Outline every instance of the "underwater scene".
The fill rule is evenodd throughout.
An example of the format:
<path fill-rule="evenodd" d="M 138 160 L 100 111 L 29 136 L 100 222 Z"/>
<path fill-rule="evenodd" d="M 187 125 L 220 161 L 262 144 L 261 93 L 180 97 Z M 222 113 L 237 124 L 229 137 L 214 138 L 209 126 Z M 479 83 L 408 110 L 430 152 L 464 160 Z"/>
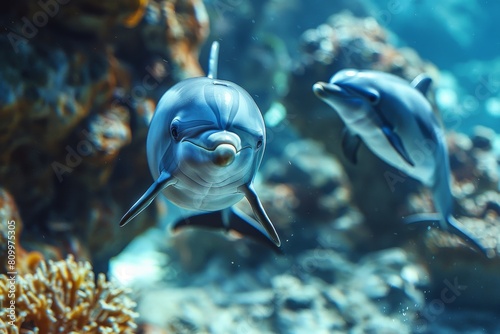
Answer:
<path fill-rule="evenodd" d="M 500 42 L 498 38 L 500 2 L 455 0 L 254 0 L 19 0 L 0 3 L 0 333 L 286 334 L 367 333 L 500 333 Z"/>

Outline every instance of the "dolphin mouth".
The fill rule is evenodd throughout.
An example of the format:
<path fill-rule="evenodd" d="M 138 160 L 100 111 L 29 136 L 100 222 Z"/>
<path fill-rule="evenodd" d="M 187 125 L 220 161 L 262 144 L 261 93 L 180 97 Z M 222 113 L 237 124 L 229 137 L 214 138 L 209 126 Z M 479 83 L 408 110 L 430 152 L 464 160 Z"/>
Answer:
<path fill-rule="evenodd" d="M 322 82 L 318 82 L 313 85 L 313 92 L 321 99 L 326 101 L 330 100 L 331 101 L 350 101 L 353 103 L 359 103 L 360 100 L 365 100 L 365 98 L 353 89 L 349 87 L 343 87 L 342 85 L 331 83 Z"/>
<path fill-rule="evenodd" d="M 251 148 L 251 146 L 239 147 L 229 142 L 221 143 L 214 147 L 213 148 L 202 145 L 193 140 L 187 139 L 185 139 L 180 142 L 186 142 L 191 144 L 199 148 L 208 152 L 212 152 L 216 151 L 219 146 L 224 145 L 229 145 L 233 147 L 235 151 L 236 154 L 240 153 L 243 149 Z"/>
<path fill-rule="evenodd" d="M 329 97 L 333 95 L 334 96 L 346 98 L 352 95 L 348 93 L 345 89 L 338 85 L 330 83 L 322 82 L 318 82 L 313 85 L 313 91 L 318 97 L 323 99 Z"/>
<path fill-rule="evenodd" d="M 236 157 L 237 153 L 236 149 L 232 144 L 222 143 L 224 144 L 220 144 L 212 151 L 213 153 L 213 160 L 212 160 L 214 164 L 221 167 L 225 167 L 231 164 L 232 164 Z"/>
<path fill-rule="evenodd" d="M 248 145 L 244 147 L 237 147 L 240 145 L 235 145 L 229 142 L 223 142 L 219 143 L 214 147 L 207 147 L 188 139 L 186 139 L 181 142 L 188 143 L 194 147 L 201 152 L 205 152 L 205 154 L 197 155 L 200 157 L 205 156 L 206 161 L 211 161 L 215 166 L 220 167 L 227 167 L 232 164 L 238 157 L 242 151 L 247 149 L 251 149 L 251 146 Z"/>

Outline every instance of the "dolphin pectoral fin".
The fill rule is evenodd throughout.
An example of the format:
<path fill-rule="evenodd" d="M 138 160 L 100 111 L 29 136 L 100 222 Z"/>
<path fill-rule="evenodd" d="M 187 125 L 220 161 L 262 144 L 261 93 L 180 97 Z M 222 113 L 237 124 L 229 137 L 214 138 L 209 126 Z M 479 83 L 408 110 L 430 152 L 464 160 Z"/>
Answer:
<path fill-rule="evenodd" d="M 437 143 L 437 137 L 436 132 L 435 132 L 433 127 L 434 127 L 433 123 L 424 121 L 424 119 L 422 119 L 421 115 L 416 115 L 415 120 L 416 121 L 417 125 L 422 133 L 424 135 L 425 139 L 430 140 L 431 143 Z"/>
<path fill-rule="evenodd" d="M 128 223 L 148 206 L 162 190 L 174 182 L 170 174 L 166 172 L 162 172 L 158 178 L 147 190 L 141 197 L 128 211 L 121 219 L 119 224 L 121 228 Z"/>
<path fill-rule="evenodd" d="M 242 186 L 238 189 L 243 192 L 246 198 L 250 204 L 255 215 L 258 221 L 266 231 L 273 241 L 278 248 L 282 244 L 277 233 L 272 223 L 268 217 L 263 207 L 257 194 L 256 193 L 252 183 Z"/>
<path fill-rule="evenodd" d="M 281 248 L 279 248 L 260 224 L 237 209 L 232 207 L 223 210 L 199 214 L 181 219 L 175 222 L 172 226 L 172 230 L 176 231 L 182 228 L 191 226 L 196 227 L 200 227 L 214 229 L 223 229 L 228 231 L 233 230 L 246 237 L 251 238 L 270 247 L 276 252 L 282 254 Z"/>
<path fill-rule="evenodd" d="M 428 75 L 424 74 L 420 74 L 411 82 L 411 86 L 412 86 L 419 91 L 420 91 L 425 97 L 427 93 L 431 84 L 432 84 L 432 80 Z"/>
<path fill-rule="evenodd" d="M 407 163 L 413 167 L 414 163 L 407 152 L 400 138 L 393 130 L 388 127 L 384 126 L 382 130 L 384 134 L 392 146 L 398 153 Z"/>
<path fill-rule="evenodd" d="M 417 213 L 419 214 L 414 214 L 406 217 L 403 219 L 404 223 L 409 225 L 414 224 L 420 224 L 431 225 L 437 223 L 439 223 L 442 219 L 442 215 L 438 213 Z"/>
<path fill-rule="evenodd" d="M 357 152 L 361 143 L 361 139 L 359 135 L 356 134 L 350 130 L 346 126 L 343 131 L 342 138 L 342 148 L 344 156 L 352 163 L 355 164 L 357 163 Z"/>
<path fill-rule="evenodd" d="M 450 214 L 446 219 L 447 226 L 450 231 L 468 243 L 468 245 L 476 251 L 483 254 L 487 257 L 490 257 L 488 250 L 483 247 L 476 239 L 472 237 L 461 227 L 459 222 L 453 217 Z"/>

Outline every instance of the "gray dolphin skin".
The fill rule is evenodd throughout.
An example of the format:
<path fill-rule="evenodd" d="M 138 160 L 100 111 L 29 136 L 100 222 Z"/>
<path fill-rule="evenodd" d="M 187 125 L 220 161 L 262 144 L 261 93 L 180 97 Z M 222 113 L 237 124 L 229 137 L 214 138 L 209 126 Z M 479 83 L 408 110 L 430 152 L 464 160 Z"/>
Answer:
<path fill-rule="evenodd" d="M 475 250 L 486 254 L 485 248 L 465 231 L 452 215 L 453 201 L 450 184 L 451 176 L 447 149 L 444 133 L 425 95 L 432 81 L 427 75 L 420 75 L 410 83 L 394 75 L 376 71 L 360 71 L 352 69 L 339 70 L 328 83 L 322 82 L 314 83 L 313 90 L 316 95 L 336 111 L 345 124 L 346 128 L 342 142 L 342 147 L 345 155 L 351 162 L 356 163 L 356 151 L 362 141 L 378 157 L 413 178 L 421 182 L 431 190 L 437 213 L 419 214 L 406 218 L 407 223 L 421 222 L 430 223 L 439 222 L 441 227 L 449 230 L 468 242 Z"/>
<path fill-rule="evenodd" d="M 169 201 L 180 207 L 190 210 L 197 211 L 196 215 L 174 222 L 174 230 L 184 226 L 198 226 L 233 230 L 268 244 L 279 252 L 280 239 L 272 223 L 268 217 L 253 187 L 253 181 L 261 162 L 266 144 L 265 126 L 260 110 L 249 94 L 241 87 L 231 82 L 217 79 L 217 68 L 219 43 L 213 42 L 209 62 L 209 72 L 207 77 L 190 78 L 177 83 L 164 94 L 158 104 L 149 129 L 147 140 L 147 154 L 150 171 L 155 181 L 144 194 L 121 219 L 120 226 L 124 226 L 149 205 L 161 191 Z M 248 199 L 258 223 L 232 206 L 244 198 Z"/>

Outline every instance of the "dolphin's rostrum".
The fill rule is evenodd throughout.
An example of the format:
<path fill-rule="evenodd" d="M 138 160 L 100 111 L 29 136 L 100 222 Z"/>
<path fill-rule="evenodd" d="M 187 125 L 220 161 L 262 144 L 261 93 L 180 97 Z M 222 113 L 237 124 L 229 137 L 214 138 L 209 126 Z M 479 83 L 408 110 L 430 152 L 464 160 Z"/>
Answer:
<path fill-rule="evenodd" d="M 149 205 L 161 191 L 168 200 L 180 207 L 199 212 L 194 216 L 177 221 L 174 225 L 174 229 L 187 225 L 220 228 L 236 231 L 244 235 L 253 237 L 270 245 L 277 250 L 280 245 L 280 240 L 253 187 L 253 181 L 262 159 L 266 143 L 265 125 L 259 109 L 248 93 L 241 87 L 231 82 L 217 79 L 217 68 L 219 44 L 215 41 L 212 46 L 207 77 L 200 77 L 183 80 L 168 90 L 159 101 L 149 129 L 147 140 L 147 154 L 150 170 L 155 181 L 144 194 L 121 219 L 120 226 L 125 225 Z M 258 223 L 232 206 L 240 201 L 244 196 L 250 203 Z"/>
<path fill-rule="evenodd" d="M 346 127 L 342 141 L 342 148 L 347 158 L 355 163 L 357 150 L 362 140 L 373 153 L 386 162 L 429 187 L 433 195 L 434 203 L 438 213 L 415 215 L 407 218 L 405 222 L 440 222 L 442 228 L 447 229 L 459 236 L 480 252 L 486 253 L 485 248 L 465 231 L 452 215 L 453 200 L 451 192 L 450 181 L 451 176 L 447 148 L 443 131 L 425 96 L 432 80 L 426 75 L 417 76 L 411 84 L 396 76 L 378 71 L 360 71 L 352 69 L 338 71 L 331 79 L 329 83 L 319 82 L 313 86 L 313 90 L 318 97 L 332 107 L 344 122 Z"/>

